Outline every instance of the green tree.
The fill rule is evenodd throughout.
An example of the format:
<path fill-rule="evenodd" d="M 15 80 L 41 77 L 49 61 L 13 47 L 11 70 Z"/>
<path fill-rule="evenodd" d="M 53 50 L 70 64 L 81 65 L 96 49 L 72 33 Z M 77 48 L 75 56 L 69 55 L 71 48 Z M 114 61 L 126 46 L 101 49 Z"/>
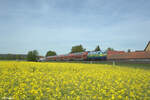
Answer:
<path fill-rule="evenodd" d="M 49 56 L 55 56 L 56 54 L 56 52 L 54 51 L 49 51 L 46 53 L 46 57 Z"/>
<path fill-rule="evenodd" d="M 114 49 L 110 47 L 108 47 L 106 51 L 114 51 Z"/>
<path fill-rule="evenodd" d="M 87 49 L 84 49 L 82 45 L 76 45 L 78 46 L 73 46 L 71 50 L 71 53 L 82 52 L 83 52 Z"/>
<path fill-rule="evenodd" d="M 131 49 L 128 49 L 128 52 L 131 52 Z"/>
<path fill-rule="evenodd" d="M 30 61 L 37 61 L 39 59 L 38 56 L 39 55 L 37 50 L 32 50 L 34 51 L 29 51 L 27 55 L 27 60 Z"/>
<path fill-rule="evenodd" d="M 16 55 L 16 59 L 18 60 L 22 60 L 21 55 Z"/>
<path fill-rule="evenodd" d="M 7 54 L 6 59 L 9 60 L 13 60 L 13 55 L 11 54 Z"/>
<path fill-rule="evenodd" d="M 94 52 L 95 51 L 101 51 L 99 45 L 95 48 Z"/>
<path fill-rule="evenodd" d="M 0 60 L 3 60 L 4 58 L 5 57 L 1 57 L 0 55 Z"/>

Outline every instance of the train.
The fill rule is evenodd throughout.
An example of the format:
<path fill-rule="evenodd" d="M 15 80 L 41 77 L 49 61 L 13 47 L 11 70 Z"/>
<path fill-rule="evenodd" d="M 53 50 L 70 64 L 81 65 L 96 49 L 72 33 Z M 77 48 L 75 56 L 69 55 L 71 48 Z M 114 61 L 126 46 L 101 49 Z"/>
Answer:
<path fill-rule="evenodd" d="M 131 52 L 119 51 L 109 50 L 102 52 L 104 51 L 89 51 L 74 53 L 65 54 L 61 55 L 51 56 L 43 57 L 39 57 L 39 61 L 105 61 L 103 60 L 112 61 L 149 61 L 150 59 L 150 42 L 149 42 L 144 50 L 140 51 Z"/>
<path fill-rule="evenodd" d="M 97 61 L 98 60 L 99 61 L 104 60 L 102 61 L 107 60 L 107 52 L 99 51 L 87 51 L 85 52 L 71 53 L 67 54 L 52 56 L 47 56 L 45 59 L 45 61 Z"/>

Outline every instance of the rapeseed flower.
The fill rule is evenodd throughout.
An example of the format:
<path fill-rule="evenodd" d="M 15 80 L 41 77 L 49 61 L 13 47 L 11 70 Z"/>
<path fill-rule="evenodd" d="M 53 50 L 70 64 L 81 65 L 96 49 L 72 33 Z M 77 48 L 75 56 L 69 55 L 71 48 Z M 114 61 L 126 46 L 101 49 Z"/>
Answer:
<path fill-rule="evenodd" d="M 118 99 L 123 100 L 139 99 L 143 100 L 146 99 L 148 100 L 150 96 L 150 70 L 148 69 L 134 68 L 126 66 L 125 67 L 106 65 L 108 64 L 88 64 L 66 63 L 50 63 L 28 62 L 5 61 L 4 61 L 0 61 L 0 100 L 4 97 L 10 97 L 15 100 L 37 99 L 38 100 L 42 99 L 51 100 L 63 99 L 74 100 L 82 100 L 86 99 L 105 100 L 105 99 L 112 100 Z"/>

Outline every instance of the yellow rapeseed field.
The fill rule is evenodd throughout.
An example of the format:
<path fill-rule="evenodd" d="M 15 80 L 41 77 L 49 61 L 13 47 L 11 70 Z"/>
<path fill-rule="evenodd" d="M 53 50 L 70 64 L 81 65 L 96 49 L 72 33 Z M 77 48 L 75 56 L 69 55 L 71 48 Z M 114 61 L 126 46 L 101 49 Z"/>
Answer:
<path fill-rule="evenodd" d="M 114 66 L 102 64 L 89 64 L 67 63 L 47 63 L 33 62 L 1 61 L 0 64 L 0 99 L 4 99 L 25 100 L 150 100 L 150 70 L 148 69 L 126 67 Z"/>

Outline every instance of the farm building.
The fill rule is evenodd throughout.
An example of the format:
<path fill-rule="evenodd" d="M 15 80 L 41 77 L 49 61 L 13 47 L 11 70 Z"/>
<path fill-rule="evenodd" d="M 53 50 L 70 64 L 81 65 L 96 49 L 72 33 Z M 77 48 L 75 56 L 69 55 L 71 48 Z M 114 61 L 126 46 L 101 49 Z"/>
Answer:
<path fill-rule="evenodd" d="M 130 52 L 116 51 L 109 51 L 108 54 L 107 59 L 110 60 L 129 60 L 133 61 L 131 60 L 136 61 L 150 61 L 150 42 L 149 42 L 144 50 L 145 51 L 140 51 Z"/>

